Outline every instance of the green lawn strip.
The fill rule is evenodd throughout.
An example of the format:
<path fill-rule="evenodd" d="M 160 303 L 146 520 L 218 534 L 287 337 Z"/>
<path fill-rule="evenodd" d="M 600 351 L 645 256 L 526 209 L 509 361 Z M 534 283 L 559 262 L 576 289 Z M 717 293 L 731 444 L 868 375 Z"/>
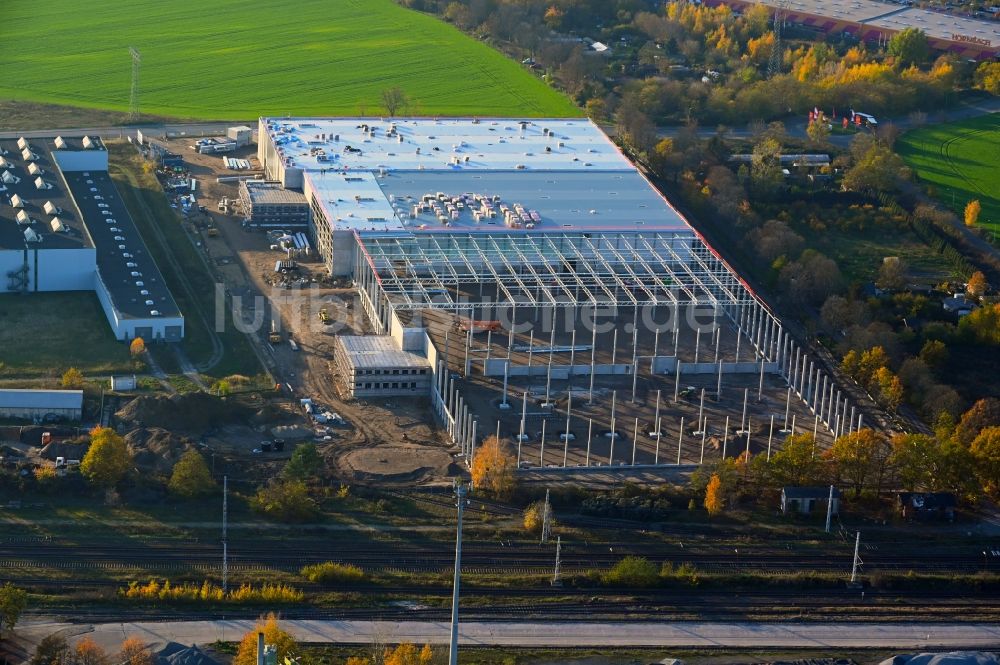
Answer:
<path fill-rule="evenodd" d="M 58 378 L 67 367 L 76 367 L 85 375 L 106 375 L 133 371 L 128 347 L 116 340 L 97 297 L 94 292 L 50 292 L 52 293 L 0 294 L 0 359 L 0 378 Z"/>

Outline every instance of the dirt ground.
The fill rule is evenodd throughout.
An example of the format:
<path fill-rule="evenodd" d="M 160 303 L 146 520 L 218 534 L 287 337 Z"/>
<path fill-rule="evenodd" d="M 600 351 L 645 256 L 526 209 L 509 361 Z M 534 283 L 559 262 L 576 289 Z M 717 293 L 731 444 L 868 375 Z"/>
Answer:
<path fill-rule="evenodd" d="M 274 271 L 275 261 L 285 257 L 283 252 L 272 250 L 265 232 L 241 227 L 242 215 L 219 212 L 217 204 L 223 198 L 238 199 L 237 182 L 217 183 L 219 176 L 252 175 L 255 171 L 231 171 L 225 167 L 221 155 L 200 155 L 190 148 L 195 139 L 180 138 L 157 141 L 183 157 L 186 165 L 199 183 L 199 203 L 207 207 L 191 223 L 229 292 L 241 307 L 240 323 L 258 330 L 252 337 L 266 359 L 275 378 L 285 386 L 284 399 L 310 397 L 315 403 L 341 415 L 351 426 L 329 431 L 332 441 L 318 442 L 321 452 L 337 472 L 346 478 L 404 482 L 435 482 L 455 474 L 450 445 L 433 424 L 426 400 L 395 399 L 374 401 L 344 399 L 338 388 L 332 362 L 335 335 L 372 333 L 350 283 L 330 281 L 319 258 L 298 260 L 302 282 L 284 289 Z M 261 434 L 254 431 L 228 432 L 217 444 L 228 454 L 247 454 Z M 267 341 L 271 318 L 277 314 L 282 341 L 273 345 Z M 247 159 L 257 168 L 255 144 L 226 156 Z M 319 318 L 320 309 L 326 309 L 334 323 L 325 326 Z M 297 343 L 298 351 L 291 349 L 289 337 Z M 227 315 L 226 325 L 235 324 Z"/>

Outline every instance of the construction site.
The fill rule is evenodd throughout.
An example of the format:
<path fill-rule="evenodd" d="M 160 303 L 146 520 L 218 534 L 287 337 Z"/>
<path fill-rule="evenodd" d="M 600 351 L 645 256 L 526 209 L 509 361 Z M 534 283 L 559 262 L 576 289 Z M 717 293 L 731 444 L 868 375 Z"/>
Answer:
<path fill-rule="evenodd" d="M 511 446 L 522 469 L 689 465 L 746 452 L 771 454 L 791 432 L 813 433 L 819 447 L 862 425 L 862 414 L 843 396 L 830 375 L 793 340 L 763 302 L 596 126 L 586 120 L 279 119 L 260 119 L 258 157 L 267 179 L 303 191 L 311 210 L 309 234 L 331 277 L 348 277 L 357 288 L 370 331 L 391 341 L 398 351 L 426 360 L 434 415 L 462 456 L 469 459 L 485 437 L 496 434 Z M 377 353 L 337 372 L 342 394 L 393 395 L 424 383 L 366 380 L 366 373 L 383 378 L 417 362 L 379 367 Z"/>

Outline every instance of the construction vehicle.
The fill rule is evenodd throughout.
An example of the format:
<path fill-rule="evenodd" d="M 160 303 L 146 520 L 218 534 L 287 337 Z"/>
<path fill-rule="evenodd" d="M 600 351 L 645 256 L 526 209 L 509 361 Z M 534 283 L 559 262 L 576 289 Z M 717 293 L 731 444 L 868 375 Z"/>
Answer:
<path fill-rule="evenodd" d="M 272 319 L 268 339 L 271 344 L 279 344 L 282 340 L 281 334 L 278 329 L 277 321 L 274 319 Z"/>
<path fill-rule="evenodd" d="M 332 320 L 326 308 L 322 308 L 319 313 L 319 317 L 321 321 L 324 325 L 328 325 L 332 323 Z"/>

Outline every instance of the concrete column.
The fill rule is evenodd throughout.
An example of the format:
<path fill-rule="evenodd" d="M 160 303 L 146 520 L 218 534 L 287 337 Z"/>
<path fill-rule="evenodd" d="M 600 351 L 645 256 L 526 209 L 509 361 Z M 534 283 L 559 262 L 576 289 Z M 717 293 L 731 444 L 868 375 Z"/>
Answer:
<path fill-rule="evenodd" d="M 812 410 L 813 406 L 810 400 L 812 392 L 813 371 L 814 365 L 813 361 L 809 361 L 808 368 L 803 382 L 804 384 L 803 399 L 808 407 Z"/>

